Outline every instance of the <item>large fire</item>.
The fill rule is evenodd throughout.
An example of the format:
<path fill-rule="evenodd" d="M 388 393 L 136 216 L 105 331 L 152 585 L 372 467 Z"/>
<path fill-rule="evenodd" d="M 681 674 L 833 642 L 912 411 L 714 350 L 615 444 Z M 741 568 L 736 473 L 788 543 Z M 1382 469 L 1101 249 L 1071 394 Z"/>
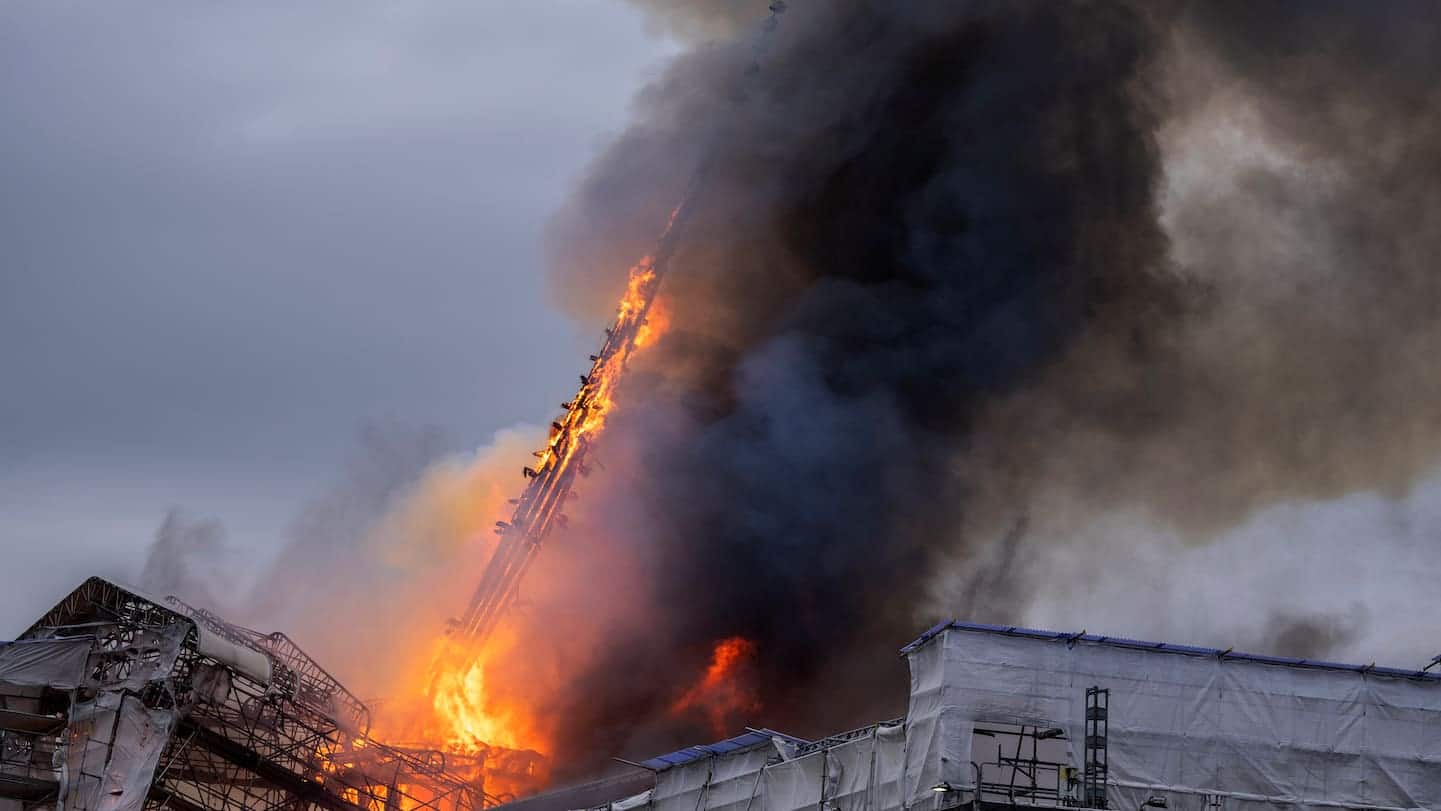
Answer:
<path fill-rule="evenodd" d="M 540 787 L 545 775 L 538 773 L 539 756 L 553 749 L 542 724 L 537 721 L 536 707 L 545 701 L 544 688 L 524 674 L 526 658 L 521 656 L 520 622 L 502 622 L 492 634 L 478 640 L 459 632 L 436 638 L 428 667 L 417 667 L 400 690 L 404 695 L 383 707 L 379 731 L 384 738 L 447 751 L 455 762 L 473 762 L 484 778 L 487 793 L 500 796 L 524 793 Z M 581 443 L 558 441 L 563 431 L 573 439 L 585 437 L 593 440 L 604 428 L 607 417 L 614 408 L 616 388 L 634 348 L 653 345 L 670 323 L 654 298 L 659 278 L 654 262 L 647 256 L 630 269 L 615 321 L 607 336 L 634 335 L 624 349 L 601 354 L 582 381 L 583 400 L 565 404 L 566 412 L 552 427 L 550 437 L 526 475 L 532 477 L 553 467 L 584 462 L 574 457 Z M 498 511 L 486 524 L 506 526 L 503 503 L 487 507 Z"/>
<path fill-rule="evenodd" d="M 508 704 L 486 690 L 486 673 L 490 657 L 488 649 L 473 658 L 463 658 L 448 652 L 437 657 L 438 667 L 430 686 L 429 693 L 446 749 L 469 754 L 483 751 L 491 747 L 543 751 L 546 745 L 531 727 L 525 705 Z"/>
<path fill-rule="evenodd" d="M 636 324 L 636 337 L 631 347 L 637 348 L 653 342 L 663 331 L 667 324 L 656 321 L 655 286 L 658 282 L 653 260 L 648 256 L 629 269 L 626 289 L 619 303 L 614 331 L 625 330 L 632 323 Z M 606 414 L 613 408 L 614 389 L 629 358 L 629 352 L 622 352 L 611 356 L 604 365 L 590 375 L 594 385 L 592 404 L 577 434 L 583 435 L 596 433 L 603 427 Z"/>
<path fill-rule="evenodd" d="M 710 663 L 700 681 L 691 687 L 671 705 L 671 714 L 679 716 L 698 712 L 706 718 L 717 738 L 724 736 L 737 715 L 757 711 L 760 707 L 759 696 L 747 672 L 756 657 L 755 643 L 743 637 L 736 636 L 722 639 L 715 645 Z"/>

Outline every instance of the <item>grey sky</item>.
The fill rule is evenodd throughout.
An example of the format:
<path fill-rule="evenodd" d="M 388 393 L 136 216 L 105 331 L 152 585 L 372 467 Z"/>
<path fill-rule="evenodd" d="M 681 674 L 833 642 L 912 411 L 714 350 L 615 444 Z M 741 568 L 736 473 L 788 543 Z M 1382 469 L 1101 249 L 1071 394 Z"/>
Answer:
<path fill-rule="evenodd" d="M 529 2 L 130 4 L 37 0 L 0 5 L 0 507 L 0 638 L 18 631 L 57 594 L 90 572 L 131 577 L 166 508 L 222 519 L 235 546 L 266 555 L 299 505 L 333 476 L 362 421 L 379 418 L 440 427 L 460 443 L 478 444 L 504 425 L 543 419 L 569 388 L 600 325 L 580 330 L 550 306 L 540 272 L 540 230 L 590 156 L 625 122 L 629 99 L 676 46 L 646 29 L 634 8 L 604 0 Z"/>

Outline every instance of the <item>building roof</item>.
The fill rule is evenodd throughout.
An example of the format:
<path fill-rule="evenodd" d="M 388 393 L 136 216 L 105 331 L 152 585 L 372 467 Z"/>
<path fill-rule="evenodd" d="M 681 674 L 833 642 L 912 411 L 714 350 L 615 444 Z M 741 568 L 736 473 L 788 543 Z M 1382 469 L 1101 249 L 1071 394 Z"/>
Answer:
<path fill-rule="evenodd" d="M 949 629 L 1069 643 L 1083 642 L 1121 648 L 1256 663 L 1295 668 L 1341 671 L 1363 674 L 1441 682 L 1441 672 L 1429 672 L 1417 669 L 1379 667 L 1374 664 L 1360 665 L 1238 652 L 1231 649 L 1219 649 L 1090 634 L 1084 631 L 1072 633 L 1043 630 L 1021 627 L 950 621 L 937 624 L 900 650 L 906 655 Z"/>
<path fill-rule="evenodd" d="M 703 745 L 690 746 L 676 751 L 651 758 L 637 765 L 659 772 L 715 755 L 727 754 L 769 743 L 775 738 L 779 738 L 791 744 L 802 745 L 809 741 L 768 729 L 749 729 L 743 734 L 714 743 Z"/>

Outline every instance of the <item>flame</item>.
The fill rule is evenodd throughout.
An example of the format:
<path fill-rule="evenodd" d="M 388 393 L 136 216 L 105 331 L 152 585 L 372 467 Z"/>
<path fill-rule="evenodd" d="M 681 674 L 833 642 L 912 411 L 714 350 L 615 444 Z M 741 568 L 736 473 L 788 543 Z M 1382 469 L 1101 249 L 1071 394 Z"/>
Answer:
<path fill-rule="evenodd" d="M 719 640 L 713 649 L 711 661 L 700 681 L 691 687 L 672 704 L 670 711 L 673 716 L 681 716 L 697 712 L 704 715 L 717 738 L 724 737 L 734 715 L 759 711 L 760 703 L 758 695 L 746 672 L 753 663 L 756 655 L 756 645 L 751 641 L 739 635 Z"/>
<path fill-rule="evenodd" d="M 613 408 L 614 387 L 619 380 L 633 349 L 653 343 L 668 325 L 668 320 L 657 316 L 657 309 L 654 305 L 658 277 L 651 257 L 647 256 L 629 269 L 626 289 L 619 302 L 617 318 L 609 333 L 613 336 L 633 334 L 630 345 L 619 347 L 617 352 L 604 353 L 588 375 L 592 388 L 589 403 L 577 432 L 578 435 L 596 434 L 603 428 L 606 414 Z"/>
<path fill-rule="evenodd" d="M 439 811 L 462 811 L 461 797 L 451 796 L 448 801 L 437 791 L 437 787 L 424 781 L 413 783 L 398 780 L 400 763 L 396 758 L 406 756 L 405 751 L 383 746 L 375 747 L 371 738 L 344 735 L 338 738 L 324 738 L 316 748 L 309 764 L 313 770 L 309 779 L 317 784 L 325 785 L 349 804 L 366 811 L 412 811 L 419 808 L 430 808 Z M 463 775 L 461 770 L 447 768 L 450 775 L 474 782 L 475 775 Z M 373 756 L 367 753 L 378 749 Z"/>
<path fill-rule="evenodd" d="M 633 344 L 638 348 L 650 345 L 660 336 L 669 331 L 671 323 L 670 311 L 664 299 L 658 297 L 652 304 L 650 309 L 638 330 Z"/>
<path fill-rule="evenodd" d="M 478 651 L 469 643 L 446 635 L 436 639 L 428 661 L 415 662 L 400 701 L 386 704 L 375 724 L 383 739 L 413 741 L 473 760 L 483 774 L 487 793 L 529 793 L 544 782 L 542 755 L 553 749 L 534 712 L 543 703 L 543 689 L 527 681 L 523 659 L 518 657 L 522 640 L 514 622 L 501 623 Z M 669 327 L 668 312 L 654 304 L 659 278 L 651 256 L 631 267 L 613 326 L 607 330 L 607 342 L 584 378 L 581 393 L 554 425 L 544 448 L 535 453 L 537 472 L 574 462 L 582 443 L 559 441 L 564 431 L 576 438 L 599 435 L 614 405 L 615 389 L 635 348 L 652 345 Z M 503 505 L 490 499 L 485 507 L 496 514 L 482 525 L 505 519 Z"/>
<path fill-rule="evenodd" d="M 651 257 L 647 256 L 629 269 L 626 288 L 618 304 L 616 321 L 608 331 L 607 350 L 611 349 L 610 342 L 619 336 L 632 335 L 629 345 L 619 346 L 598 356 L 588 374 L 584 376 L 584 403 L 579 403 L 554 425 L 568 427 L 575 438 L 597 435 L 604 427 L 606 416 L 614 407 L 614 390 L 634 349 L 650 345 L 670 327 L 669 311 L 656 305 L 655 290 L 659 280 Z M 554 427 L 546 447 L 535 454 L 540 460 L 535 470 L 542 471 L 556 464 L 564 464 L 579 445 L 574 445 L 563 451 L 556 448 L 562 431 Z"/>
<path fill-rule="evenodd" d="M 381 702 L 371 727 L 376 738 L 407 748 L 445 751 L 446 772 L 483 787 L 489 797 L 504 800 L 538 791 L 548 778 L 544 754 L 552 748 L 534 713 L 541 697 L 525 690 L 514 671 L 499 665 L 515 658 L 518 636 L 498 633 L 480 652 L 466 648 L 447 635 L 437 639 L 427 668 L 422 660 L 407 678 L 411 685 L 397 700 Z"/>
<path fill-rule="evenodd" d="M 417 635 L 406 642 L 418 655 L 406 658 L 402 673 L 387 673 L 376 687 L 390 698 L 373 705 L 372 735 L 412 749 L 440 749 L 447 753 L 447 771 L 474 779 L 492 799 L 527 794 L 545 786 L 545 754 L 551 752 L 553 717 L 545 716 L 549 693 L 562 688 L 564 667 L 541 665 L 526 650 L 526 616 L 511 614 L 478 643 L 465 635 Z M 655 303 L 660 276 L 650 255 L 631 267 L 606 341 L 583 377 L 579 391 L 553 425 L 548 439 L 525 471 L 533 478 L 574 465 L 582 475 L 586 470 L 585 446 L 601 432 L 615 405 L 615 391 L 635 350 L 652 345 L 670 325 L 669 313 Z M 399 566 L 417 565 L 439 552 L 443 556 L 485 552 L 467 538 L 486 537 L 491 526 L 507 526 L 506 487 L 496 475 L 501 468 L 486 458 L 465 467 L 431 472 L 417 492 L 388 515 L 381 537 L 405 537 L 412 543 L 388 552 Z M 324 752 L 323 762 L 330 763 L 317 779 L 336 776 L 349 760 L 350 752 Z M 444 581 L 478 573 L 468 566 L 440 576 Z M 549 588 L 545 577 L 536 582 L 532 571 L 528 588 Z M 428 538 L 431 546 L 413 549 L 416 537 Z M 696 706 L 713 706 L 714 697 L 699 697 Z M 506 473 L 513 471 L 507 454 Z"/>
<path fill-rule="evenodd" d="M 477 753 L 493 745 L 513 749 L 532 748 L 529 741 L 524 741 L 515 717 L 515 708 L 497 704 L 486 690 L 486 658 L 482 657 L 470 662 L 438 673 L 433 687 L 432 698 L 435 710 L 445 725 L 445 744 L 448 749 L 464 753 Z"/>

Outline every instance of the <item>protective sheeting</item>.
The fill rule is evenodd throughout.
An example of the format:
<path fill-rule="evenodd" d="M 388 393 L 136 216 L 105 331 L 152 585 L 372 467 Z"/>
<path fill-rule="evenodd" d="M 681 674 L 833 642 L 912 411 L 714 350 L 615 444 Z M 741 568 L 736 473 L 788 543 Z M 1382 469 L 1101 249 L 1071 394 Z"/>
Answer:
<path fill-rule="evenodd" d="M 909 751 L 905 726 L 898 724 L 876 726 L 829 745 L 797 748 L 781 738 L 740 751 L 718 753 L 658 772 L 655 790 L 643 801 L 657 811 L 799 811 L 804 808 L 831 811 L 877 811 L 903 808 L 930 809 L 939 807 L 941 797 L 915 781 L 928 770 L 921 763 L 908 760 L 913 754 L 924 760 L 924 750 Z"/>
<path fill-rule="evenodd" d="M 70 697 L 65 728 L 52 758 L 28 760 L 29 777 L 58 783 L 58 806 L 69 811 L 141 811 L 159 759 L 176 723 L 177 709 L 146 706 L 142 694 L 155 699 L 169 691 L 177 659 L 191 626 L 187 623 L 153 628 L 134 629 L 108 623 L 89 623 L 86 635 L 20 641 L 0 647 L 0 682 L 9 702 L 25 696 L 14 696 L 15 689 L 36 690 L 32 705 L 10 707 L 32 712 L 38 709 L 41 691 L 58 691 Z M 41 738 L 55 735 L 53 731 L 42 730 Z"/>
<path fill-rule="evenodd" d="M 272 665 L 269 657 L 254 648 L 239 644 L 223 637 L 203 624 L 196 622 L 197 642 L 197 649 L 203 655 L 214 659 L 236 670 L 263 685 L 269 685 L 272 678 Z"/>
<path fill-rule="evenodd" d="M 169 679 L 190 626 L 185 624 L 138 631 L 123 639 L 119 627 L 98 624 L 91 635 L 25 640 L 0 645 L 0 684 L 43 687 L 63 691 L 84 687 L 94 689 L 139 691 L 148 684 Z"/>
<path fill-rule="evenodd" d="M 780 745 L 802 746 L 810 742 L 768 729 L 752 729 L 740 735 L 707 745 L 690 746 L 676 751 L 654 757 L 639 764 L 645 768 L 658 772 L 716 755 L 722 755 L 741 750 L 754 748 L 757 744 L 768 744 L 774 739 L 780 741 Z"/>
<path fill-rule="evenodd" d="M 608 811 L 633 811 L 638 808 L 644 807 L 651 799 L 653 794 L 653 790 L 647 790 L 645 792 L 610 803 L 608 806 Z"/>
<path fill-rule="evenodd" d="M 0 683 L 21 686 L 47 686 L 62 690 L 74 689 L 84 683 L 89 655 L 93 640 L 86 637 L 78 639 L 19 641 L 0 646 Z"/>
<path fill-rule="evenodd" d="M 142 807 L 160 756 L 174 728 L 176 717 L 175 710 L 147 708 L 137 696 L 108 691 L 99 693 L 93 701 L 73 703 L 68 734 L 71 743 L 64 751 L 62 802 L 66 811 L 139 811 Z"/>
<path fill-rule="evenodd" d="M 968 774 L 974 728 L 980 722 L 1063 728 L 1071 742 L 1084 740 L 1085 690 L 1093 685 L 1109 689 L 1109 776 L 1112 807 L 1137 807 L 1150 796 L 1165 796 L 1173 809 L 1206 809 L 1207 795 L 1222 798 L 1226 808 L 1335 808 L 1404 809 L 1441 808 L 1441 682 L 1398 672 L 1296 662 L 1084 637 L 1010 632 L 958 624 L 909 649 L 912 672 L 911 712 L 936 721 L 935 730 L 916 723 L 912 742 L 927 750 L 919 769 L 922 782 L 936 778 L 970 789 L 975 781 Z M 1073 743 L 1072 765 L 1083 765 Z"/>
<path fill-rule="evenodd" d="M 1110 808 L 1138 808 L 1154 797 L 1177 811 L 1228 809 L 1441 809 L 1441 679 L 1408 671 L 1313 662 L 1091 636 L 958 624 L 939 627 L 906 648 L 912 670 L 909 709 L 904 724 L 882 725 L 808 745 L 781 738 L 734 738 L 747 745 L 698 747 L 658 759 L 655 790 L 623 800 L 626 809 L 648 807 L 658 811 L 916 811 L 963 806 L 975 799 L 983 754 L 973 749 L 978 724 L 988 736 L 1005 727 L 1056 730 L 1065 738 L 1047 736 L 1047 749 L 1079 775 L 1084 767 L 1087 687 L 1108 689 L 1107 794 Z M 1004 803 L 987 787 L 981 799 Z"/>

